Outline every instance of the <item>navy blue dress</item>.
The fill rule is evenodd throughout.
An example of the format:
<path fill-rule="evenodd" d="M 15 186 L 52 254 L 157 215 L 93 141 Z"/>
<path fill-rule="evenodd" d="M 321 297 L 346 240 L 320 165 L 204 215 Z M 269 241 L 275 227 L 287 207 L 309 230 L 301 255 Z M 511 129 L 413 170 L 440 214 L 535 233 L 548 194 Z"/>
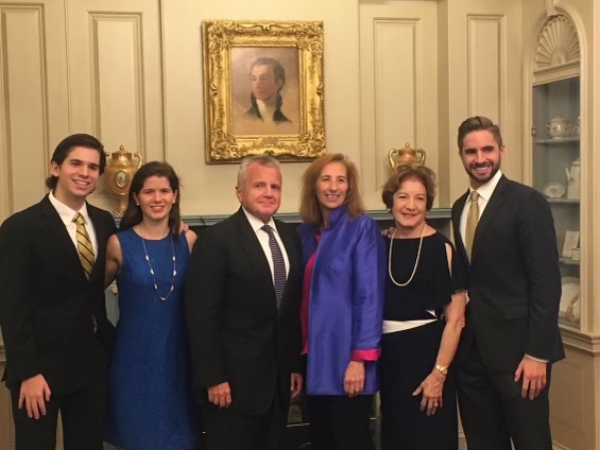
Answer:
<path fill-rule="evenodd" d="M 116 331 L 116 341 L 110 369 L 110 411 L 105 438 L 111 445 L 128 450 L 180 450 L 194 446 L 197 442 L 198 422 L 194 408 L 190 387 L 189 355 L 183 308 L 183 282 L 189 259 L 189 249 L 186 237 L 182 234 L 178 240 L 169 236 L 160 240 L 144 240 L 157 283 L 158 293 L 155 288 L 141 238 L 132 228 L 117 234 L 121 246 L 123 258 L 121 272 L 117 279 L 120 315 Z M 173 248 L 176 256 L 176 272 L 174 290 L 165 302 L 159 296 L 167 296 L 173 281 Z"/>

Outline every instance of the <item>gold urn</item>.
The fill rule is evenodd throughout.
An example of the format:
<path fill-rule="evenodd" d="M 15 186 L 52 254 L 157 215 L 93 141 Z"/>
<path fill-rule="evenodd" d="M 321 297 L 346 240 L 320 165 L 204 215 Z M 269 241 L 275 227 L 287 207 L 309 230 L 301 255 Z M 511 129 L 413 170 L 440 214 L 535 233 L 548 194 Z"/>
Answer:
<path fill-rule="evenodd" d="M 389 161 L 393 170 L 397 166 L 408 164 L 424 164 L 426 160 L 426 152 L 422 149 L 415 149 L 411 148 L 409 143 L 406 143 L 404 148 L 400 149 L 392 149 L 389 153 Z"/>
<path fill-rule="evenodd" d="M 105 172 L 105 177 L 106 185 L 110 192 L 118 198 L 119 203 L 117 207 L 113 212 L 114 217 L 122 217 L 126 209 L 128 201 L 128 195 L 129 189 L 133 176 L 142 164 L 142 159 L 140 153 L 132 153 L 125 151 L 124 146 L 120 145 L 119 151 L 112 153 L 112 156 L 106 153 L 106 157 L 111 156 L 110 163 L 108 163 Z M 134 163 L 133 156 L 138 158 L 137 164 Z"/>

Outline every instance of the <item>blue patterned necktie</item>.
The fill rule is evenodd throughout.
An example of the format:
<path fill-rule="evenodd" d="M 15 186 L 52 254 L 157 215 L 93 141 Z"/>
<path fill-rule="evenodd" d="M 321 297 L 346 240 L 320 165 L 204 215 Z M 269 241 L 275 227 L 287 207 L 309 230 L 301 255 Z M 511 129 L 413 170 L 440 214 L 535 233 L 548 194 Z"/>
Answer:
<path fill-rule="evenodd" d="M 265 225 L 261 228 L 269 235 L 269 245 L 271 252 L 274 271 L 274 288 L 276 297 L 277 309 L 280 307 L 286 283 L 286 271 L 284 259 L 281 249 L 276 240 L 273 229 L 269 225 Z"/>

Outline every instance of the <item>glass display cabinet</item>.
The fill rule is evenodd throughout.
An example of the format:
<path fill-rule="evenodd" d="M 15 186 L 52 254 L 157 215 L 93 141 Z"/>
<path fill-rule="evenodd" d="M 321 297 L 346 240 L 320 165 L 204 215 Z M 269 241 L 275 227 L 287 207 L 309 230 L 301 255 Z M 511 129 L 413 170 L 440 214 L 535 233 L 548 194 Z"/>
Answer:
<path fill-rule="evenodd" d="M 580 282 L 580 206 L 581 188 L 580 129 L 580 81 L 578 76 L 539 84 L 533 87 L 533 123 L 532 134 L 533 148 L 532 163 L 534 188 L 542 192 L 549 202 L 555 221 L 559 251 L 563 289 L 560 306 L 559 319 L 562 325 L 579 328 L 581 317 Z"/>
<path fill-rule="evenodd" d="M 580 142 L 581 127 L 580 62 L 580 48 L 577 33 L 570 19 L 563 15 L 557 15 L 549 17 L 540 30 L 536 43 L 530 80 L 531 94 L 531 185 L 543 194 L 549 203 L 555 221 L 562 282 L 562 291 L 559 316 L 560 325 L 574 330 L 581 330 L 582 304 L 580 277 L 581 251 L 581 169 L 583 163 Z"/>

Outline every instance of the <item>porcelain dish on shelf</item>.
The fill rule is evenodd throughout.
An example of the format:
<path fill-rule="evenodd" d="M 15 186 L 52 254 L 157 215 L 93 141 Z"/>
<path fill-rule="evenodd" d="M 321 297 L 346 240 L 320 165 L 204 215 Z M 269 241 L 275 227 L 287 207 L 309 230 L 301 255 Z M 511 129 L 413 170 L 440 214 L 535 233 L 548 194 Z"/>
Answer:
<path fill-rule="evenodd" d="M 577 293 L 571 300 L 565 314 L 566 319 L 571 322 L 579 322 L 581 317 L 581 310 L 580 293 Z"/>
<path fill-rule="evenodd" d="M 568 322 L 579 322 L 581 314 L 580 295 L 580 280 L 576 277 L 563 277 L 561 280 L 562 288 L 562 292 L 559 310 L 561 316 L 563 316 Z"/>
<path fill-rule="evenodd" d="M 550 182 L 544 187 L 543 192 L 546 197 L 551 199 L 555 199 L 562 198 L 566 191 L 566 187 L 561 184 L 557 182 Z"/>

